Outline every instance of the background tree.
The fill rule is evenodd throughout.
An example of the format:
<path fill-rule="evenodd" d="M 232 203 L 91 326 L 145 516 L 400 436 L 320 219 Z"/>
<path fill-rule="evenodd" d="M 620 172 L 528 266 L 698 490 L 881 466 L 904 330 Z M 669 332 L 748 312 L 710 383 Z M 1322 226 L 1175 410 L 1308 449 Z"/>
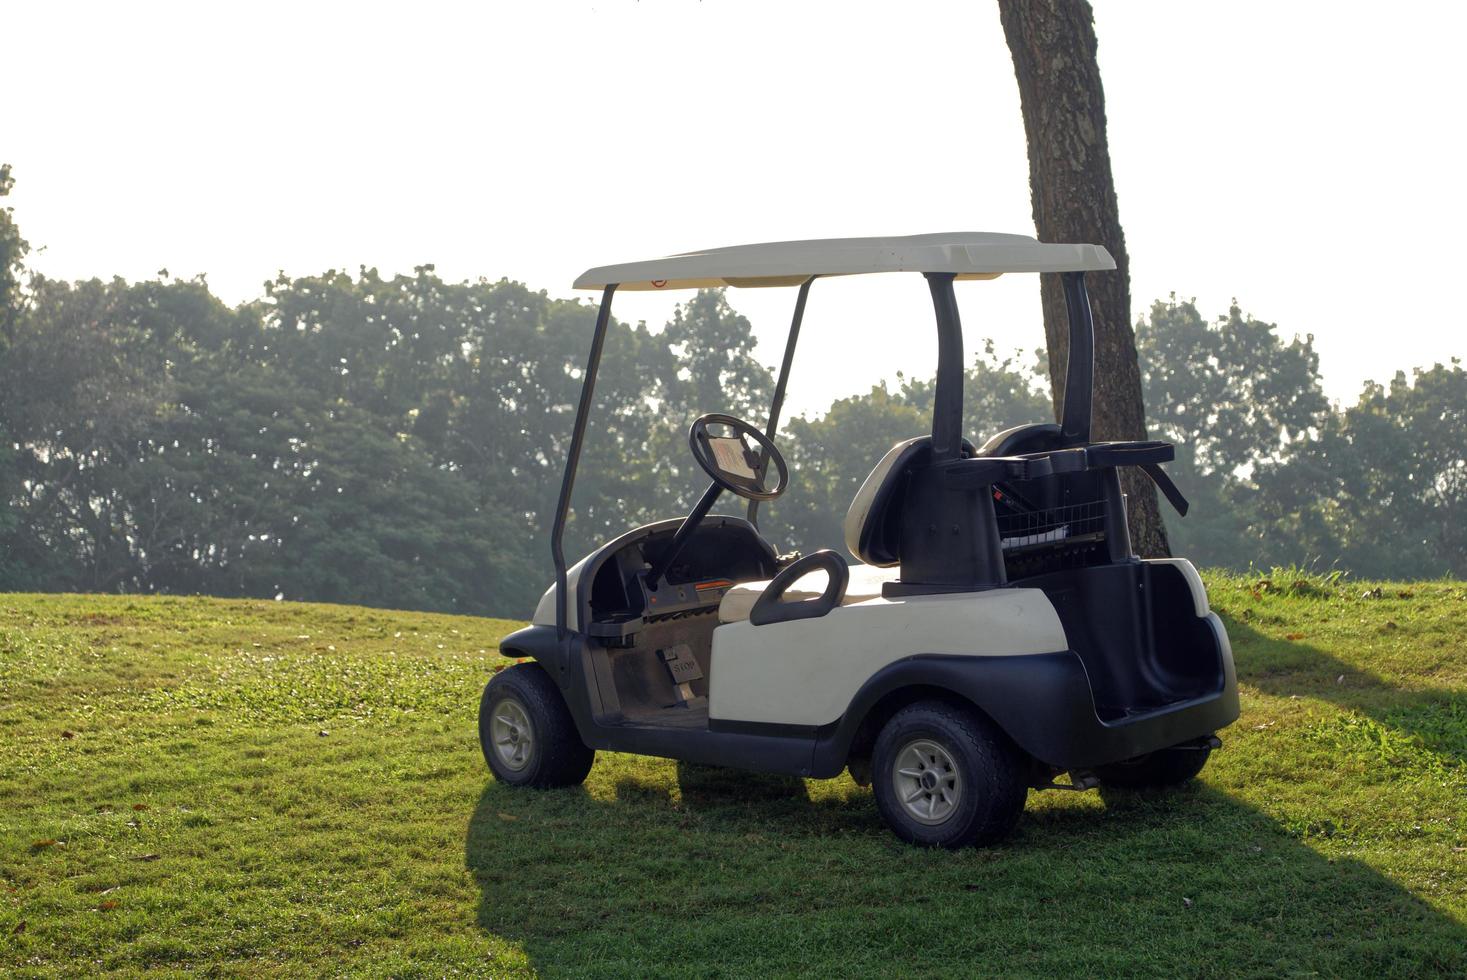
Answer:
<path fill-rule="evenodd" d="M 1445 575 L 1467 577 L 1467 372 L 1455 361 L 1412 373 L 1397 372 L 1388 384 L 1367 383 L 1356 404 L 1330 420 L 1313 461 L 1313 479 L 1305 481 L 1296 473 L 1281 474 L 1291 479 L 1287 491 L 1295 501 L 1311 491 L 1322 518 L 1304 530 L 1315 533 L 1302 542 L 1315 554 L 1334 557 L 1345 568 L 1368 569 L 1372 576 L 1409 579 Z"/>
<path fill-rule="evenodd" d="M 24 243 L 8 211 L 0 211 L 5 321 L 0 348 L 0 589 L 197 592 L 229 596 L 269 596 L 526 616 L 550 577 L 547 535 L 596 308 L 505 281 L 444 282 L 429 265 L 389 278 L 369 269 L 274 280 L 259 300 L 230 309 L 201 279 L 62 283 L 26 272 Z M 1136 331 L 1154 430 L 1179 444 L 1174 474 L 1198 507 L 1173 530 L 1199 564 L 1241 567 L 1316 561 L 1372 576 L 1467 574 L 1467 376 L 1456 362 L 1366 387 L 1355 406 L 1333 411 L 1322 396 L 1312 338 L 1284 340 L 1274 327 L 1232 309 L 1212 322 L 1176 298 L 1154 304 Z M 762 419 L 773 382 L 749 326 L 720 291 L 701 291 L 679 306 L 663 330 L 611 323 L 566 543 L 573 555 L 639 524 L 680 514 L 707 482 L 686 451 L 686 426 L 697 413 L 720 409 Z M 836 401 L 823 413 L 790 419 L 779 440 L 793 471 L 790 493 L 762 511 L 766 533 L 780 549 L 843 548 L 842 519 L 861 482 L 887 447 L 929 428 L 934 385 L 898 377 L 896 383 Z M 966 373 L 969 431 L 975 440 L 1043 414 L 1045 354 L 999 357 L 990 343 Z M 723 512 L 743 513 L 741 501 L 724 500 Z"/>
<path fill-rule="evenodd" d="M 1095 321 L 1094 439 L 1106 440 L 1147 438 L 1141 384 L 1130 317 L 1128 258 L 1120 222 L 1107 141 L 1103 91 L 1096 56 L 1097 45 L 1091 8 L 1087 0 L 999 0 L 1000 17 L 1014 63 L 1028 145 L 1032 208 L 1038 236 L 1044 241 L 1104 244 L 1116 260 L 1116 271 L 1087 275 Z M 1154 487 L 1137 469 L 1121 469 L 1123 488 L 1128 495 L 1130 529 L 1135 549 L 1142 555 L 1158 556 L 1170 553 Z M 1066 307 L 1058 275 L 1042 275 L 1041 287 L 1054 414 L 1061 417 L 1068 348 Z"/>
<path fill-rule="evenodd" d="M 13 217 L 13 208 L 0 205 L 0 370 L 3 370 L 21 303 L 21 283 L 28 244 L 21 236 Z M 16 557 L 2 544 L 12 539 L 16 524 L 16 515 L 5 503 L 17 495 L 20 489 L 12 438 L 4 425 L 4 415 L 0 415 L 0 589 L 19 575 L 19 567 Z M 0 198 L 8 197 L 14 185 L 10 164 L 0 164 Z"/>
<path fill-rule="evenodd" d="M 1322 390 L 1312 336 L 1284 341 L 1272 325 L 1244 315 L 1235 303 L 1225 315 L 1208 324 L 1191 301 L 1168 300 L 1157 301 L 1137 325 L 1136 334 L 1151 432 L 1176 444 L 1178 458 L 1166 468 L 1194 505 L 1187 517 L 1169 516 L 1167 525 L 1178 552 L 1208 564 L 1239 568 L 1283 553 L 1296 560 L 1297 535 L 1280 536 L 1276 522 L 1263 520 L 1260 510 L 1261 483 L 1275 482 L 1281 466 L 1300 463 L 1302 454 L 1311 450 L 1330 410 Z"/>

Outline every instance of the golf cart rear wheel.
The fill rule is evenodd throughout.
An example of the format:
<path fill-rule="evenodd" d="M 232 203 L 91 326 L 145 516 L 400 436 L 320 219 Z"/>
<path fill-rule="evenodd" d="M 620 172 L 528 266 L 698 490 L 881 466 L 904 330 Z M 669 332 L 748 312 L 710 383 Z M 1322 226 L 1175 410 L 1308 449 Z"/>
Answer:
<path fill-rule="evenodd" d="M 936 700 L 918 702 L 897 712 L 882 729 L 874 746 L 872 780 L 877 807 L 895 835 L 913 844 L 951 848 L 994 843 L 1010 833 L 1021 814 L 1027 793 L 1022 754 L 1001 730 L 977 711 Z"/>
<path fill-rule="evenodd" d="M 1187 782 L 1198 775 L 1210 757 L 1211 749 L 1205 746 L 1200 748 L 1168 748 L 1134 759 L 1098 767 L 1094 772 L 1104 785 L 1119 788 L 1136 789 L 1172 786 Z"/>
<path fill-rule="evenodd" d="M 594 751 L 583 744 L 568 709 L 553 681 L 537 663 L 519 663 L 502 670 L 487 684 L 480 702 L 479 733 L 482 752 L 497 781 L 513 785 L 550 788 L 582 784 L 594 761 Z"/>

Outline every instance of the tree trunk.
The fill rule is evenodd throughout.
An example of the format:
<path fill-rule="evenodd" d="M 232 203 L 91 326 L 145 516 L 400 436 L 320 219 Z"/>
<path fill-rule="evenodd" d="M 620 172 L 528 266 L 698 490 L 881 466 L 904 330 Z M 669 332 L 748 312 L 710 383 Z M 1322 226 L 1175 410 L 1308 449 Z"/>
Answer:
<path fill-rule="evenodd" d="M 1116 261 L 1116 271 L 1087 274 L 1095 327 L 1094 440 L 1146 439 L 1141 383 L 1130 313 L 1128 261 L 1112 176 L 1092 11 L 1087 0 L 998 0 L 1001 20 L 1014 63 L 1027 139 L 1033 216 L 1040 241 L 1104 244 Z M 1138 469 L 1129 466 L 1120 470 L 1123 489 L 1128 496 L 1129 524 L 1134 550 L 1145 557 L 1166 556 L 1170 553 L 1154 486 Z M 1051 386 L 1056 419 L 1061 418 L 1068 345 L 1066 306 L 1059 275 L 1040 276 Z"/>

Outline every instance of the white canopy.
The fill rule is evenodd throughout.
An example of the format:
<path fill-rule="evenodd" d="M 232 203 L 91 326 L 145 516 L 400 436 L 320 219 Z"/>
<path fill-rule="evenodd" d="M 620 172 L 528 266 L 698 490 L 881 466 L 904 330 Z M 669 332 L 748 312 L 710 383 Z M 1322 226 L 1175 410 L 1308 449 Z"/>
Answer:
<path fill-rule="evenodd" d="M 1099 245 L 1041 243 L 1031 236 L 990 233 L 961 232 L 897 237 L 832 239 L 743 245 L 674 255 L 646 261 L 592 268 L 576 279 L 575 288 L 600 289 L 615 282 L 621 290 L 681 289 L 724 286 L 759 287 L 797 285 L 812 275 L 828 276 L 900 271 L 954 273 L 958 279 L 991 279 L 1005 273 L 1022 273 L 1112 270 L 1116 264 L 1105 248 Z"/>

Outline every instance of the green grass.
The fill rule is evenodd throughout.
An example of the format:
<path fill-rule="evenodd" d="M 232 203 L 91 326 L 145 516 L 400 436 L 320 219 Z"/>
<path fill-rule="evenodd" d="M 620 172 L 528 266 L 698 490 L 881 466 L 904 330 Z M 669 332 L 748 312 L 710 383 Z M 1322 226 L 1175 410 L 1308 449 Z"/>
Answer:
<path fill-rule="evenodd" d="M 1197 785 L 1169 794 L 1032 793 L 1019 833 L 1003 847 L 952 854 L 912 850 L 887 835 L 868 793 L 844 779 L 813 782 L 678 767 L 672 762 L 602 754 L 584 789 L 546 793 L 510 790 L 489 780 L 475 741 L 476 700 L 511 622 L 284 603 L 88 596 L 0 596 L 0 975 L 130 973 L 151 969 L 219 974 L 514 975 L 1153 975 L 1158 976 L 1467 975 L 1467 586 L 1451 583 L 1376 586 L 1279 571 L 1265 578 L 1210 578 L 1214 606 L 1228 619 L 1243 689 L 1243 714 Z"/>

